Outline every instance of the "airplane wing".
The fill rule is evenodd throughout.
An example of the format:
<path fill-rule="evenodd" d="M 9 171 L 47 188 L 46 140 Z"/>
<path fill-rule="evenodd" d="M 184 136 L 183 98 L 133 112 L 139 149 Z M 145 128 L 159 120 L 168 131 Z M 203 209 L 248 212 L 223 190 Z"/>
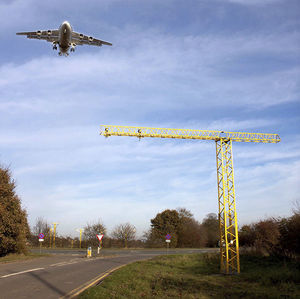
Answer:
<path fill-rule="evenodd" d="M 25 35 L 28 37 L 26 38 L 35 39 L 40 39 L 45 40 L 49 42 L 58 42 L 59 40 L 59 30 L 47 30 L 43 31 L 37 30 L 39 31 L 31 32 L 20 32 L 15 34 L 20 35 Z"/>
<path fill-rule="evenodd" d="M 71 42 L 77 45 L 85 45 L 83 44 L 90 45 L 98 46 L 107 45 L 112 46 L 112 44 L 108 42 L 94 38 L 90 36 L 86 36 L 86 35 L 75 32 L 72 32 L 72 37 Z"/>

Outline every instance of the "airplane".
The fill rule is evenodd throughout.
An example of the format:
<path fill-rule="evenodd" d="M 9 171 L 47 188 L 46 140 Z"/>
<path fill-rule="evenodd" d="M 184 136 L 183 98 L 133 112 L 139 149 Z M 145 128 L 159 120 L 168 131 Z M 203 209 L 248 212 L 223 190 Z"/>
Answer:
<path fill-rule="evenodd" d="M 53 50 L 57 50 L 57 46 L 59 46 L 59 55 L 61 56 L 63 55 L 68 57 L 70 48 L 70 52 L 74 52 L 77 45 L 85 45 L 83 44 L 90 45 L 98 46 L 107 45 L 112 46 L 112 44 L 108 42 L 94 38 L 94 37 L 85 35 L 80 33 L 74 32 L 72 27 L 68 21 L 64 21 L 60 26 L 58 30 L 47 30 L 43 31 L 39 30 L 34 32 L 20 32 L 15 34 L 20 35 L 27 35 L 27 38 L 34 39 L 40 39 L 45 40 L 52 43 Z"/>

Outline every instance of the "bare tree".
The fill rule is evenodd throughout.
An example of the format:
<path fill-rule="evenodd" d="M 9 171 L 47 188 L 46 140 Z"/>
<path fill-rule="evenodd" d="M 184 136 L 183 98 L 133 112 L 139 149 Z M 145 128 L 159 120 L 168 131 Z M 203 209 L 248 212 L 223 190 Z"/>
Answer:
<path fill-rule="evenodd" d="M 106 228 L 102 222 L 100 221 L 102 220 L 97 220 L 99 221 L 93 224 L 88 224 L 84 227 L 83 238 L 89 246 L 95 246 L 95 247 L 99 245 L 99 242 L 96 235 L 101 233 L 105 235 L 106 233 Z"/>
<path fill-rule="evenodd" d="M 50 226 L 48 222 L 42 217 L 38 217 L 36 220 L 36 223 L 34 227 L 33 228 L 33 233 L 37 236 L 41 233 L 48 234 L 50 230 Z"/>
<path fill-rule="evenodd" d="M 129 241 L 134 240 L 136 237 L 136 230 L 134 226 L 129 223 L 124 223 L 126 224 L 121 224 L 115 227 L 115 228 L 112 233 L 112 237 L 116 239 L 124 242 L 124 247 L 127 248 L 128 242 Z"/>
<path fill-rule="evenodd" d="M 45 241 L 43 245 L 50 246 L 50 240 L 51 236 L 50 235 L 50 231 L 51 225 L 42 217 L 38 217 L 32 231 L 31 241 L 32 245 L 37 246 L 39 245 L 38 239 L 38 235 L 42 232 L 45 236 Z"/>

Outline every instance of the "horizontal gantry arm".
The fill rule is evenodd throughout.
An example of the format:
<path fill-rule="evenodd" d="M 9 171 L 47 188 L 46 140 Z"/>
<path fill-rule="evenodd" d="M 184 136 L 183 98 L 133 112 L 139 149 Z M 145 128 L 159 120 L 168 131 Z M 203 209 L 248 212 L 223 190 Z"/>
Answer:
<path fill-rule="evenodd" d="M 141 127 L 133 126 L 125 126 L 105 125 L 101 125 L 100 134 L 106 137 L 113 136 L 129 136 L 141 138 L 145 137 L 160 138 L 167 138 L 188 139 L 211 140 L 217 141 L 221 139 L 226 140 L 226 139 L 239 142 L 253 142 L 272 143 L 276 143 L 280 142 L 280 137 L 276 134 L 255 133 L 237 132 L 228 132 L 213 130 L 202 130 L 182 129 L 160 128 Z"/>

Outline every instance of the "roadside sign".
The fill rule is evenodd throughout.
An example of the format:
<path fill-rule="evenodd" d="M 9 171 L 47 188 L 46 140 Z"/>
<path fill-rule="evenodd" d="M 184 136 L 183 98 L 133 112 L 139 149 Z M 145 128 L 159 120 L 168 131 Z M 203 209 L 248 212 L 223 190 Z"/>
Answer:
<path fill-rule="evenodd" d="M 44 239 L 44 235 L 45 234 L 41 233 L 38 235 L 39 239 Z"/>
<path fill-rule="evenodd" d="M 98 234 L 96 235 L 99 241 L 101 241 L 104 235 L 102 234 Z"/>
<path fill-rule="evenodd" d="M 166 240 L 170 240 L 171 239 L 171 235 L 169 234 L 166 235 Z"/>
<path fill-rule="evenodd" d="M 43 242 L 45 240 L 43 239 L 39 239 L 39 242 Z"/>
<path fill-rule="evenodd" d="M 170 243 L 172 241 L 170 240 L 166 240 L 167 243 Z"/>

